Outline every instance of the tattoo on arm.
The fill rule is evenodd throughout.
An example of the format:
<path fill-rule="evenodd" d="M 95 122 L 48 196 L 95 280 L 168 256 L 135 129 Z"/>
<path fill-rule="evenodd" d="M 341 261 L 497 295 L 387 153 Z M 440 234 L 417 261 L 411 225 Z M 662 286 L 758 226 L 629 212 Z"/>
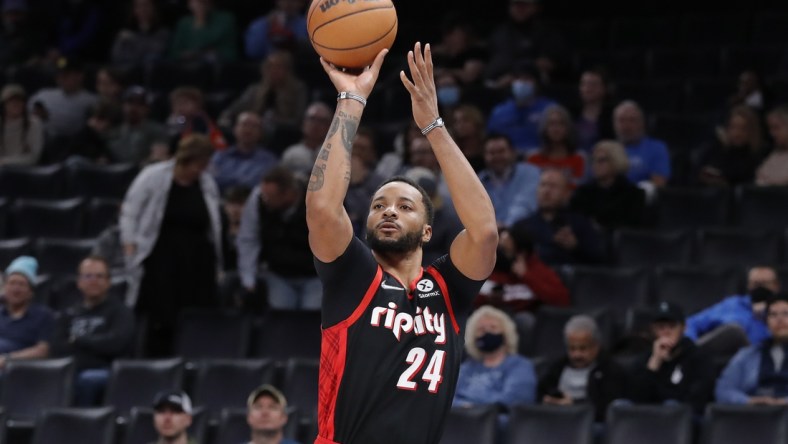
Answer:
<path fill-rule="evenodd" d="M 327 139 L 332 137 L 337 131 L 339 127 L 339 116 L 335 116 L 331 123 L 331 125 L 327 134 Z M 339 115 L 344 115 L 344 113 L 340 111 Z"/>
<path fill-rule="evenodd" d="M 322 189 L 324 182 L 324 173 L 325 163 L 315 164 L 313 168 L 309 183 L 307 189 L 313 192 Z"/>

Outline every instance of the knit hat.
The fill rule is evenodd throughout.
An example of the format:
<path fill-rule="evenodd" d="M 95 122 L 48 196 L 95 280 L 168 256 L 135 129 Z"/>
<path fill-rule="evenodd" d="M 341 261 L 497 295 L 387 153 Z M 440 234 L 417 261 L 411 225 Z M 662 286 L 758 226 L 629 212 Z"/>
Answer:
<path fill-rule="evenodd" d="M 5 273 L 6 277 L 16 273 L 23 275 L 29 282 L 31 286 L 35 285 L 38 266 L 38 263 L 36 259 L 30 256 L 21 256 L 12 261 L 11 264 L 6 268 Z"/>

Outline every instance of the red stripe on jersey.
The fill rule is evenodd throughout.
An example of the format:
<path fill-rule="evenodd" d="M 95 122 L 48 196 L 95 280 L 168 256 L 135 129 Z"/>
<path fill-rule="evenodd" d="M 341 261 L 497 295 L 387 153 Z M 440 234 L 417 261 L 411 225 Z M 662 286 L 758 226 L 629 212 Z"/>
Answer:
<path fill-rule="evenodd" d="M 457 322 L 453 311 L 453 307 L 450 300 L 449 294 L 446 283 L 443 277 L 435 267 L 430 266 L 427 270 L 436 280 L 440 288 L 443 295 L 446 306 L 451 319 L 455 334 L 459 334 L 460 330 L 459 326 Z"/>
<path fill-rule="evenodd" d="M 321 350 L 319 373 L 318 426 L 320 437 L 325 440 L 332 441 L 334 436 L 336 402 L 346 363 L 347 349 L 347 329 L 361 317 L 377 292 L 383 275 L 382 269 L 379 265 L 376 274 L 361 302 L 350 317 L 339 323 L 322 331 Z"/>

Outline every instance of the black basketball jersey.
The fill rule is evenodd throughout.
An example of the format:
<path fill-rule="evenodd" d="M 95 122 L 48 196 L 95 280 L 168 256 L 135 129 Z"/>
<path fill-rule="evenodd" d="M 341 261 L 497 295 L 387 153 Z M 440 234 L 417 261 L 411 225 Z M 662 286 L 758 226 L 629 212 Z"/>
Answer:
<path fill-rule="evenodd" d="M 355 237 L 346 252 L 331 264 L 315 263 L 324 285 L 323 324 L 318 406 L 319 444 L 434 444 L 440 440 L 445 418 L 451 406 L 464 346 L 458 316 L 463 319 L 482 283 L 463 276 L 454 266 L 447 255 L 437 260 L 412 282 L 404 285 L 378 265 L 368 248 Z"/>

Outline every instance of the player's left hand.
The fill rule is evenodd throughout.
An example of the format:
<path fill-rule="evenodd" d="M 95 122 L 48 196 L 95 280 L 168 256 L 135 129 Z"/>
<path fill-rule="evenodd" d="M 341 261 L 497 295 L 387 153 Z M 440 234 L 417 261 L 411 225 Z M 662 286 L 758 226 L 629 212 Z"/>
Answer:
<path fill-rule="evenodd" d="M 414 46 L 413 50 L 408 52 L 408 63 L 412 81 L 407 76 L 404 71 L 400 71 L 400 77 L 403 84 L 410 94 L 412 103 L 412 110 L 414 119 L 419 128 L 424 128 L 435 120 L 439 115 L 436 89 L 434 81 L 433 65 L 430 44 L 426 44 L 422 53 L 422 47 L 419 41 Z"/>

